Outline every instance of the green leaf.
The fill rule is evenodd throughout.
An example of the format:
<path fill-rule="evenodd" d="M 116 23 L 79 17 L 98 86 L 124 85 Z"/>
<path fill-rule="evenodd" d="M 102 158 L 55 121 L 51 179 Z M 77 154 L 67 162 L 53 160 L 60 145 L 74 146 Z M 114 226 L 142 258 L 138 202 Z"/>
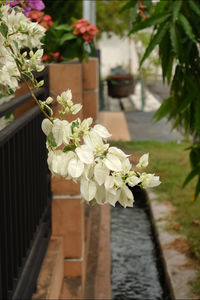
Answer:
<path fill-rule="evenodd" d="M 13 40 L 13 44 L 14 43 L 17 50 L 19 50 L 19 47 L 17 41 Z"/>
<path fill-rule="evenodd" d="M 194 198 L 194 201 L 196 201 L 198 196 L 200 193 L 200 176 L 199 176 L 196 186 Z"/>
<path fill-rule="evenodd" d="M 179 37 L 177 33 L 177 28 L 176 24 L 172 23 L 174 24 L 171 24 L 170 29 L 170 36 L 171 44 L 175 54 L 180 58 L 181 57 L 180 48 L 180 43 L 181 43 L 179 39 Z"/>
<path fill-rule="evenodd" d="M 146 28 L 149 27 L 163 23 L 164 24 L 169 17 L 171 15 L 168 13 L 162 13 L 164 14 L 154 15 L 146 19 L 138 24 L 136 24 L 130 32 L 129 34 L 133 33 L 135 32 Z"/>
<path fill-rule="evenodd" d="M 198 16 L 200 16 L 200 7 L 197 5 L 200 3 L 193 1 L 195 0 L 190 0 L 188 1 L 189 5 Z"/>
<path fill-rule="evenodd" d="M 47 137 L 47 141 L 50 147 L 53 148 L 57 146 L 57 145 L 52 132 L 51 131 Z"/>
<path fill-rule="evenodd" d="M 66 152 L 76 149 L 76 145 L 68 145 L 63 148 L 63 152 Z"/>
<path fill-rule="evenodd" d="M 172 97 L 168 97 L 170 98 L 165 99 L 160 107 L 156 112 L 157 113 L 155 113 L 153 118 L 157 121 L 158 121 L 163 118 L 163 117 L 169 113 L 171 106 Z"/>
<path fill-rule="evenodd" d="M 197 43 L 196 39 L 195 41 L 195 36 L 193 32 L 192 27 L 187 19 L 183 14 L 179 14 L 179 20 L 187 36 L 195 43 Z"/>
<path fill-rule="evenodd" d="M 194 168 L 199 164 L 200 160 L 200 147 L 196 146 L 198 147 L 193 146 L 190 148 L 192 148 L 190 152 L 190 161 L 192 168 Z"/>
<path fill-rule="evenodd" d="M 2 22 L 0 26 L 0 31 L 2 35 L 6 38 L 7 38 L 8 32 L 8 26 L 4 23 Z"/>
<path fill-rule="evenodd" d="M 156 4 L 155 8 L 154 13 L 155 14 L 163 13 L 166 9 L 165 8 L 167 4 L 167 2 L 165 1 L 160 1 Z"/>
<path fill-rule="evenodd" d="M 157 45 L 161 42 L 169 26 L 169 25 L 168 21 L 167 23 L 162 24 L 159 28 L 157 32 L 152 39 L 149 44 L 140 62 L 140 68 L 142 64 L 145 60 L 150 54 L 156 46 Z"/>
<path fill-rule="evenodd" d="M 174 1 L 174 3 L 172 7 L 173 17 L 173 22 L 175 22 L 176 21 L 180 10 L 182 5 L 182 0 L 177 0 L 179 1 Z"/>
<path fill-rule="evenodd" d="M 69 40 L 75 39 L 78 37 L 72 34 L 73 33 L 69 33 L 64 35 L 63 35 L 61 39 L 60 40 L 60 45 L 61 45 L 65 44 L 63 43 Z"/>
<path fill-rule="evenodd" d="M 136 1 L 136 5 L 134 2 L 130 1 L 128 2 L 120 9 L 119 13 L 121 13 L 128 9 L 129 9 L 136 6 L 137 2 Z"/>
<path fill-rule="evenodd" d="M 168 62 L 168 66 L 166 71 L 166 75 L 168 84 L 169 84 L 171 80 L 172 72 L 173 68 L 174 56 L 171 54 L 169 57 Z"/>
<path fill-rule="evenodd" d="M 132 23 L 135 22 L 136 17 L 138 12 L 138 2 L 136 2 L 133 8 L 131 16 L 131 21 Z"/>
<path fill-rule="evenodd" d="M 34 77 L 32 73 L 27 71 L 23 71 L 23 74 L 32 82 L 34 82 Z"/>
<path fill-rule="evenodd" d="M 48 115 L 49 116 L 51 117 L 53 114 L 53 112 L 51 108 L 45 103 L 44 104 L 44 110 Z"/>
<path fill-rule="evenodd" d="M 200 167 L 199 166 L 193 169 L 192 170 L 188 175 L 185 180 L 183 184 L 183 187 L 185 187 L 195 176 L 200 174 Z"/>
<path fill-rule="evenodd" d="M 169 84 L 171 78 L 172 68 L 173 64 L 174 56 L 172 52 L 171 46 L 170 39 L 168 32 L 167 32 L 164 37 L 162 41 L 159 46 L 159 55 L 161 59 L 162 69 L 163 82 L 165 82 L 165 78 L 167 77 L 168 83 Z"/>
<path fill-rule="evenodd" d="M 200 115 L 199 117 L 200 109 L 200 100 L 198 95 L 198 98 L 194 99 L 197 100 L 193 102 L 195 107 L 194 117 L 195 125 L 195 130 L 198 136 L 200 136 Z"/>
<path fill-rule="evenodd" d="M 68 31 L 73 29 L 69 26 L 70 25 L 65 24 L 61 24 L 61 25 L 54 26 L 54 29 L 59 30 L 65 30 Z"/>

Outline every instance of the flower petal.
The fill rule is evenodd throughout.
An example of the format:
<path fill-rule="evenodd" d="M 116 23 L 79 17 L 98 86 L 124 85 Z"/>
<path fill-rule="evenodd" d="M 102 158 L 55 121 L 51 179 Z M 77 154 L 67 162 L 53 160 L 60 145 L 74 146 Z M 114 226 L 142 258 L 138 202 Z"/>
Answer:
<path fill-rule="evenodd" d="M 105 165 L 101 162 L 97 164 L 96 164 L 94 168 L 94 177 L 96 181 L 100 186 L 104 183 L 105 179 L 109 174 L 109 171 L 107 167 L 105 167 Z"/>
<path fill-rule="evenodd" d="M 107 168 L 113 171 L 117 171 L 115 172 L 121 171 L 121 166 L 122 168 L 121 162 L 119 158 L 112 154 L 108 153 L 105 159 L 103 159 L 103 163 L 105 164 Z"/>
<path fill-rule="evenodd" d="M 70 161 L 68 165 L 68 172 L 73 178 L 77 178 L 81 176 L 84 170 L 84 165 L 82 161 L 81 162 L 78 158 L 74 158 L 71 160 Z"/>
<path fill-rule="evenodd" d="M 41 126 L 42 130 L 47 137 L 52 130 L 53 125 L 52 123 L 49 119 L 45 118 L 42 122 Z"/>
<path fill-rule="evenodd" d="M 94 156 L 92 151 L 91 148 L 90 149 L 87 145 L 83 145 L 81 146 L 76 148 L 76 150 L 75 150 L 79 158 L 82 162 L 86 164 L 90 164 L 93 163 L 94 159 Z"/>
<path fill-rule="evenodd" d="M 83 178 L 81 180 L 80 188 L 81 194 L 86 201 L 90 201 L 94 198 L 95 198 L 97 187 L 95 182 L 91 180 L 89 181 Z"/>
<path fill-rule="evenodd" d="M 93 127 L 93 131 L 101 137 L 105 139 L 111 136 L 111 135 L 105 127 L 99 124 L 98 124 Z"/>

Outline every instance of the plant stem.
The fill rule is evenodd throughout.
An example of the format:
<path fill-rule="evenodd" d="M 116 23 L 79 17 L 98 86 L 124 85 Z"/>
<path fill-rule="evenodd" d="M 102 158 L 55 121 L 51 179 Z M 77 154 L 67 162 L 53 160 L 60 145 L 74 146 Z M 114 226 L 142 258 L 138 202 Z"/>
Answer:
<path fill-rule="evenodd" d="M 32 88 L 31 87 L 25 77 L 22 72 L 22 70 L 18 62 L 16 60 L 16 64 L 20 74 L 21 78 L 25 83 L 27 87 L 30 92 L 32 97 L 35 101 L 36 103 L 39 107 L 42 112 L 45 116 L 47 118 L 52 122 L 52 118 L 47 114 L 41 106 L 38 100 L 33 92 Z M 11 51 L 13 54 L 14 55 L 15 55 L 13 50 L 10 44 L 9 47 Z"/>

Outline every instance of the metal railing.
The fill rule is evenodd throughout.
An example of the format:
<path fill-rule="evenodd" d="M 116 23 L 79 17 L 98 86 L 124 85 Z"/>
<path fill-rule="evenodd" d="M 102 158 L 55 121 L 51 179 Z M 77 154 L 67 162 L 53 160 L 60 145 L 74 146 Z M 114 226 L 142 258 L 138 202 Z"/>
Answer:
<path fill-rule="evenodd" d="M 0 298 L 5 299 L 30 299 L 36 287 L 36 282 L 44 255 L 47 248 L 51 230 L 51 205 L 50 176 L 46 162 L 47 156 L 45 141 L 45 137 L 41 130 L 41 123 L 43 116 L 38 107 L 34 106 L 0 132 L 0 168 L 1 172 L 0 223 L 0 228 L 1 232 L 0 239 Z M 13 99 L 9 102 L 1 105 L 0 110 L 0 117 L 11 112 L 25 102 L 31 99 L 30 94 L 28 93 L 19 97 Z M 37 90 L 36 93 L 40 99 L 46 98 L 49 94 L 48 81 L 48 68 L 38 76 L 45 78 L 46 86 Z"/>

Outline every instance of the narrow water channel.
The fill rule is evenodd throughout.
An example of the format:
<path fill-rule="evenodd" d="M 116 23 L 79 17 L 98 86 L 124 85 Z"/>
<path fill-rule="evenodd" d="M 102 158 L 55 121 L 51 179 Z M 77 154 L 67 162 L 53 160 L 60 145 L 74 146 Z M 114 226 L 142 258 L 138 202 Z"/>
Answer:
<path fill-rule="evenodd" d="M 137 200 L 134 207 L 124 209 L 121 205 L 111 209 L 111 243 L 112 265 L 111 281 L 112 287 L 112 299 L 116 300 L 120 299 L 121 300 L 156 300 L 170 299 L 170 297 L 166 295 L 166 291 L 163 289 L 160 269 L 160 264 L 158 261 L 158 257 L 152 231 L 150 220 L 147 211 L 146 204 L 142 203 Z"/>

